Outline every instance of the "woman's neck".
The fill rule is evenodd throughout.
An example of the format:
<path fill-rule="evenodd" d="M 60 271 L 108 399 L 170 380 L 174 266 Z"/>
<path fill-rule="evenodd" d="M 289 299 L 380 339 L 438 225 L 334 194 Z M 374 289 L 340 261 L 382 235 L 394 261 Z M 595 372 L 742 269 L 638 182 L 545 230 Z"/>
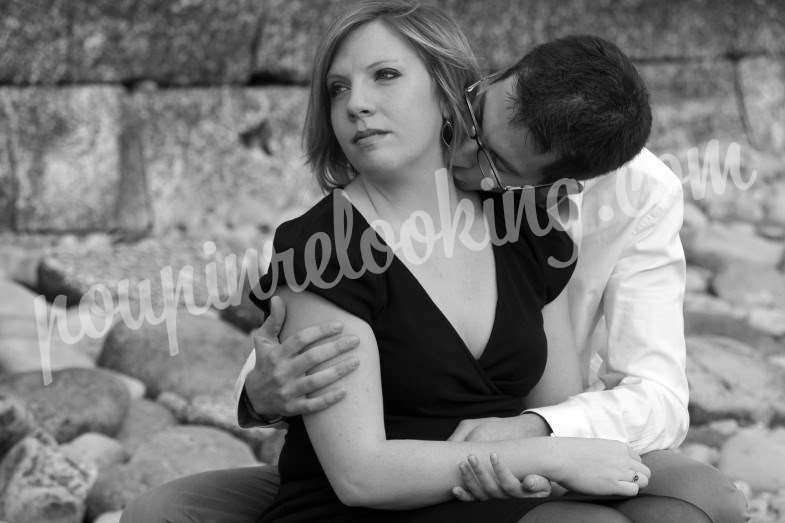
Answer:
<path fill-rule="evenodd" d="M 431 172 L 411 173 L 405 176 L 358 175 L 346 189 L 347 193 L 368 218 L 385 220 L 393 225 L 399 226 L 407 220 L 416 212 L 425 212 L 437 228 L 441 227 L 440 213 L 445 209 L 454 212 L 460 199 L 468 196 L 456 188 L 451 174 L 442 167 Z M 367 216 L 368 212 L 373 216 Z"/>

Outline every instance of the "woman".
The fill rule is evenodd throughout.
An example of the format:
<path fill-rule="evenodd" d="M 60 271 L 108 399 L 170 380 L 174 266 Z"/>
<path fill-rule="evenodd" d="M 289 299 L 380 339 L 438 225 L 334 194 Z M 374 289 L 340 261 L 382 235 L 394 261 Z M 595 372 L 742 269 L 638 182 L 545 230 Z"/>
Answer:
<path fill-rule="evenodd" d="M 445 442 L 461 419 L 519 414 L 524 396 L 537 403 L 554 403 L 579 390 L 577 363 L 570 358 L 568 327 L 550 321 L 572 268 L 556 269 L 546 262 L 549 255 L 568 260 L 573 249 L 569 238 L 557 229 L 538 237 L 524 224 L 517 241 L 500 245 L 453 243 L 451 249 L 436 247 L 446 217 L 440 213 L 437 174 L 448 162 L 449 144 L 466 136 L 461 90 L 476 77 L 476 65 L 464 36 L 450 19 L 434 8 L 394 2 L 364 3 L 334 23 L 316 57 L 306 128 L 307 153 L 323 188 L 336 189 L 305 214 L 280 226 L 273 245 L 280 256 L 260 285 L 264 291 L 276 287 L 288 310 L 282 337 L 327 320 L 339 321 L 361 341 L 356 351 L 362 365 L 345 380 L 346 399 L 324 411 L 291 420 L 280 462 L 281 489 L 262 521 L 386 520 L 439 521 L 448 519 L 510 521 L 557 518 L 578 506 L 584 521 L 627 521 L 617 512 L 605 506 L 526 499 L 465 503 L 452 500 L 451 487 L 460 483 L 459 461 L 474 454 L 487 469 L 491 455 L 504 463 L 516 477 L 535 472 L 583 493 L 632 495 L 648 481 L 649 471 L 626 446 L 617 442 L 571 438 L 535 438 L 487 443 Z M 505 226 L 500 195 L 463 193 L 448 180 L 445 202 L 453 215 L 463 204 L 482 217 L 483 204 L 493 203 L 494 215 L 466 221 L 468 237 L 479 238 L 494 228 L 498 237 Z M 413 232 L 413 223 L 420 223 L 417 234 L 427 245 L 428 256 L 395 241 L 388 231 Z M 386 224 L 384 238 L 375 235 L 369 223 Z M 545 328 L 554 342 L 546 350 Z M 350 226 L 335 228 L 344 218 L 352 221 Z M 435 231 L 421 225 L 430 219 L 435 223 Z M 270 302 L 256 300 L 267 312 Z M 357 270 L 372 265 L 378 270 Z"/>

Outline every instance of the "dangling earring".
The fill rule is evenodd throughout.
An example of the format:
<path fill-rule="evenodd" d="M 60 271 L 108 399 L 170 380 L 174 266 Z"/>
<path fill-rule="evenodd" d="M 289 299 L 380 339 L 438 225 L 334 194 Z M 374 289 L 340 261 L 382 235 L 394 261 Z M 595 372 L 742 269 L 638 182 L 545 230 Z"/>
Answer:
<path fill-rule="evenodd" d="M 441 130 L 441 139 L 443 143 L 447 148 L 451 148 L 454 135 L 454 129 L 452 120 L 448 118 L 443 118 L 443 124 Z"/>

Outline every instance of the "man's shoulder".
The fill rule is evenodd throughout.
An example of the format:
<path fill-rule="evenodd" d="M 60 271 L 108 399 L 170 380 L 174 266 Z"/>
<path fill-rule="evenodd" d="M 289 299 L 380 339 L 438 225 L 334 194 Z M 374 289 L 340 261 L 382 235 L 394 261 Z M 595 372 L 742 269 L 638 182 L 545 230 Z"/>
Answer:
<path fill-rule="evenodd" d="M 683 191 L 681 181 L 673 171 L 652 152 L 644 148 L 636 157 L 619 169 L 588 181 L 584 198 L 584 207 L 595 205 L 625 211 L 620 213 L 614 213 L 620 220 L 623 216 L 630 220 L 645 214 L 647 210 L 657 206 L 675 206 L 683 203 Z M 631 214 L 631 210 L 639 211 Z"/>

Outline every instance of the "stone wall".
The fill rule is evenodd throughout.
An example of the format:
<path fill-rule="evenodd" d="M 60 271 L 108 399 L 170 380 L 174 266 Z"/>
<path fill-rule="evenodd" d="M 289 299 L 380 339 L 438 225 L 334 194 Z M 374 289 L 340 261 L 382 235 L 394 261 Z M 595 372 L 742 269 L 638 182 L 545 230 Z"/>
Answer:
<path fill-rule="evenodd" d="M 107 231 L 141 234 L 177 229 L 202 233 L 212 228 L 251 225 L 266 231 L 285 216 L 311 203 L 319 194 L 303 162 L 299 143 L 312 51 L 319 36 L 346 2 L 334 0 L 185 0 L 161 2 L 152 0 L 1 0 L 0 11 L 0 230 L 22 233 L 51 233 Z M 686 151 L 719 139 L 722 152 L 732 141 L 742 146 L 746 168 L 778 169 L 785 144 L 785 3 L 777 0 L 616 0 L 495 0 L 480 2 L 434 0 L 458 18 L 489 70 L 502 66 L 537 43 L 570 33 L 594 33 L 614 41 L 634 58 L 651 89 L 656 118 L 650 148 L 686 160 Z"/>

